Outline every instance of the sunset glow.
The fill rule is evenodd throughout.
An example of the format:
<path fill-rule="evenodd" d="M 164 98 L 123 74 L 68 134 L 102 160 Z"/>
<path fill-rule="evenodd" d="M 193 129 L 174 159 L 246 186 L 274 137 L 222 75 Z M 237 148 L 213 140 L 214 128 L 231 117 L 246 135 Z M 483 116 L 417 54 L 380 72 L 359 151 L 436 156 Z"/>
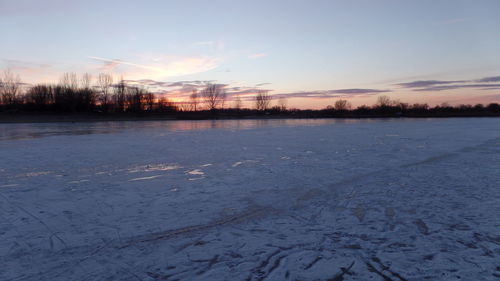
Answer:
<path fill-rule="evenodd" d="M 268 89 L 275 99 L 279 96 L 287 99 L 289 107 L 322 109 L 339 98 L 346 98 L 354 105 L 370 104 L 381 94 L 403 102 L 436 104 L 483 103 L 500 102 L 500 37 L 496 35 L 500 29 L 499 2 L 490 0 L 478 2 L 474 1 L 338 1 L 173 1 L 76 1 L 48 0 L 43 2 L 31 0 L 12 1 L 0 0 L 0 35 L 3 39 L 0 48 L 0 68 L 13 70 L 27 84 L 57 82 L 63 73 L 68 72 L 97 74 L 103 72 L 139 84 L 146 79 L 145 87 L 172 100 L 184 100 L 193 88 L 165 86 L 185 84 L 191 81 L 207 81 L 224 85 L 231 92 L 240 92 L 239 97 L 250 99 L 258 89 Z"/>

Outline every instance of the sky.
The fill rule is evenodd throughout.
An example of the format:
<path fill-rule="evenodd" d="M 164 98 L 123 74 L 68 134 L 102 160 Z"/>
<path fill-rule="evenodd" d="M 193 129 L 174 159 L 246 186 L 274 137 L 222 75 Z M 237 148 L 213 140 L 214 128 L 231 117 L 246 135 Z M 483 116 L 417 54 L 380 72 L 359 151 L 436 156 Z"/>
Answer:
<path fill-rule="evenodd" d="M 254 93 L 259 89 L 267 90 L 276 98 L 286 98 L 289 107 L 321 109 L 341 98 L 347 99 L 355 106 L 373 103 L 380 94 L 408 103 L 451 104 L 500 102 L 500 0 L 407 0 L 344 0 L 271 0 L 233 1 L 173 0 L 156 1 L 122 0 L 118 1 L 90 0 L 85 1 L 55 0 L 0 0 L 0 69 L 9 69 L 20 76 L 24 83 L 57 83 L 64 72 L 87 73 L 110 73 L 118 80 L 121 76 L 130 83 L 142 84 L 150 90 L 179 101 L 208 82 L 224 84 L 231 99 L 238 95 L 250 105 Z"/>

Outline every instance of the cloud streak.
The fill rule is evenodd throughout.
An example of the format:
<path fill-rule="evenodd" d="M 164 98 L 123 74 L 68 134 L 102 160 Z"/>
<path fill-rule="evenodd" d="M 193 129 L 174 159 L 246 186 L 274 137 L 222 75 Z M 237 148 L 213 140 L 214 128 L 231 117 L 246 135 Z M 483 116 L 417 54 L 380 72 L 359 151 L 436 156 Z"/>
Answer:
<path fill-rule="evenodd" d="M 481 84 L 466 84 L 448 85 L 438 86 L 428 87 L 416 89 L 413 91 L 420 91 L 418 92 L 427 91 L 444 91 L 448 90 L 459 89 L 474 88 L 484 90 L 492 90 L 497 88 L 500 87 L 500 84 L 488 84 L 485 83 Z"/>
<path fill-rule="evenodd" d="M 156 80 L 166 79 L 170 77 L 184 76 L 208 71 L 218 67 L 220 59 L 211 57 L 202 57 L 198 56 L 188 57 L 183 57 L 161 56 L 161 55 L 143 63 L 139 63 L 117 59 L 112 59 L 94 56 L 88 56 L 88 58 L 101 63 L 102 64 L 99 68 L 100 71 L 113 72 L 118 73 L 132 79 L 139 79 L 150 78 Z"/>
<path fill-rule="evenodd" d="M 402 83 L 395 84 L 398 86 L 405 88 L 417 88 L 428 87 L 438 85 L 460 83 L 467 82 L 462 80 L 453 81 L 449 81 L 431 80 L 419 80 L 415 81 Z"/>
<path fill-rule="evenodd" d="M 485 83 L 492 82 L 500 82 L 500 76 L 494 76 L 492 77 L 487 77 L 477 80 L 477 82 L 487 82 Z"/>
<path fill-rule="evenodd" d="M 395 84 L 396 86 L 418 92 L 431 92 L 451 90 L 458 89 L 469 89 L 492 90 L 498 88 L 500 84 L 494 82 L 500 82 L 500 76 L 492 76 L 478 79 L 466 80 L 420 80 L 414 81 Z"/>
<path fill-rule="evenodd" d="M 369 89 L 357 88 L 353 88 L 351 89 L 335 89 L 331 90 L 309 91 L 303 91 L 287 93 L 279 94 L 275 95 L 275 97 L 294 98 L 312 98 L 316 99 L 335 98 L 347 98 L 357 96 L 369 96 L 376 95 L 382 93 L 388 93 L 392 90 Z"/>

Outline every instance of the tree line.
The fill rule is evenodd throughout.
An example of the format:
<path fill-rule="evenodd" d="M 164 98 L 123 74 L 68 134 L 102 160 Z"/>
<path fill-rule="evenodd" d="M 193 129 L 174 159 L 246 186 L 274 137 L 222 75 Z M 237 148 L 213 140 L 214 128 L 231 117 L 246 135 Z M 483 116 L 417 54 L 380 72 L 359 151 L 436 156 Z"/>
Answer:
<path fill-rule="evenodd" d="M 106 114 L 127 113 L 153 113 L 170 114 L 183 118 L 209 118 L 215 114 L 222 116 L 239 117 L 261 115 L 299 117 L 370 117 L 425 116 L 500 116 L 500 105 L 496 103 L 452 106 L 445 103 L 437 106 L 431 107 L 426 104 L 410 104 L 391 99 L 387 96 L 379 96 L 375 104 L 371 106 L 360 106 L 354 109 L 346 99 L 340 99 L 321 110 L 303 110 L 288 108 L 286 99 L 283 95 L 276 99 L 265 90 L 257 90 L 253 100 L 254 108 L 243 108 L 243 100 L 238 96 L 233 97 L 229 105 L 228 96 L 223 85 L 207 83 L 200 91 L 194 90 L 187 101 L 174 102 L 161 95 L 152 93 L 142 86 L 129 84 L 122 78 L 115 82 L 111 75 L 102 73 L 94 77 L 88 73 L 79 76 L 74 73 L 66 73 L 61 76 L 59 83 L 55 84 L 38 84 L 33 86 L 22 83 L 20 77 L 7 70 L 0 77 L 0 112 L 16 113 L 21 112 L 74 113 L 102 113 Z"/>

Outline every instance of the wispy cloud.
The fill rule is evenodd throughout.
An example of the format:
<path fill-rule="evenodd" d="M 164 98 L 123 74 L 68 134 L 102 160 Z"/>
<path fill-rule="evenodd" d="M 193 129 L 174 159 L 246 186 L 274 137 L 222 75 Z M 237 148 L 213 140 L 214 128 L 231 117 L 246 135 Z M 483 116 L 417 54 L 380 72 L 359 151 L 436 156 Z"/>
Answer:
<path fill-rule="evenodd" d="M 492 90 L 500 86 L 500 84 L 494 84 L 494 82 L 500 82 L 500 76 L 492 76 L 478 79 L 464 80 L 420 80 L 414 81 L 395 84 L 400 87 L 410 89 L 414 91 L 421 92 L 429 92 L 442 91 L 467 88 L 472 89 L 488 90 Z"/>
<path fill-rule="evenodd" d="M 157 55 L 146 60 L 146 61 L 139 63 L 117 59 L 113 59 L 94 56 L 88 56 L 91 60 L 102 62 L 98 70 L 117 73 L 125 76 L 131 79 L 139 79 L 150 78 L 156 80 L 166 79 L 170 77 L 189 75 L 208 71 L 218 67 L 220 59 L 212 57 L 192 56 L 193 57 L 179 56 L 165 56 Z"/>
<path fill-rule="evenodd" d="M 467 82 L 462 80 L 452 81 L 432 80 L 418 80 L 416 81 L 401 83 L 395 84 L 398 86 L 405 88 L 419 88 L 433 86 L 438 85 L 449 84 Z"/>
<path fill-rule="evenodd" d="M 251 59 L 256 59 L 265 57 L 268 55 L 265 53 L 254 53 L 256 54 L 252 54 L 247 57 Z"/>
<path fill-rule="evenodd" d="M 297 98 L 313 98 L 317 99 L 334 98 L 347 98 L 357 96 L 369 96 L 376 95 L 382 93 L 386 93 L 391 92 L 391 90 L 371 89 L 354 88 L 350 89 L 336 89 L 330 90 L 308 91 L 302 91 L 287 93 L 279 94 L 275 95 L 276 97 Z"/>
<path fill-rule="evenodd" d="M 48 82 L 57 78 L 58 73 L 53 64 L 46 63 L 42 62 L 37 62 L 29 61 L 14 59 L 0 59 L 0 66 L 3 68 L 9 69 L 13 72 L 20 75 L 22 80 L 26 80 L 32 82 Z"/>
<path fill-rule="evenodd" d="M 500 76 L 491 76 L 493 77 L 488 77 L 482 78 L 476 81 L 479 82 L 500 82 Z"/>
<path fill-rule="evenodd" d="M 265 82 L 267 83 L 262 83 L 256 84 L 257 87 L 266 86 L 266 85 L 270 85 L 273 83 Z"/>
<path fill-rule="evenodd" d="M 448 85 L 438 86 L 428 87 L 416 89 L 413 91 L 430 92 L 437 91 L 441 91 L 457 89 L 474 88 L 482 90 L 490 90 L 497 89 L 500 85 L 500 84 L 489 84 L 484 83 L 480 84 L 464 84 Z"/>

